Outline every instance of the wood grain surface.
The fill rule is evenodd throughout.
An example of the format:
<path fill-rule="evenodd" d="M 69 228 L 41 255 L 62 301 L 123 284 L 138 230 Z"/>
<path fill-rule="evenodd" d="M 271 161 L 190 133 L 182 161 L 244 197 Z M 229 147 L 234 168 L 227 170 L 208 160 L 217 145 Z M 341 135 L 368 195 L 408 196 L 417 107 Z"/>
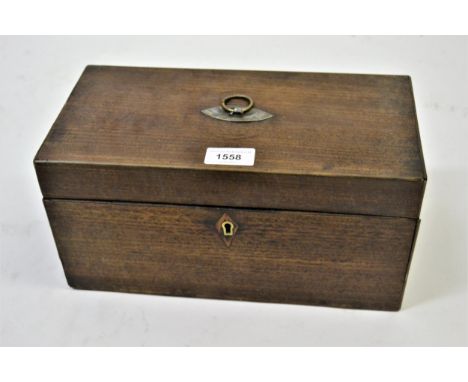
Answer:
<path fill-rule="evenodd" d="M 74 288 L 196 297 L 306 304 L 371 309 L 396 310 L 400 308 L 416 224 L 415 219 L 298 212 L 175 206 L 138 203 L 117 203 L 53 200 L 44 200 L 68 283 Z M 216 222 L 226 212 L 239 226 L 231 246 L 226 247 L 215 228 Z"/>
<path fill-rule="evenodd" d="M 381 179 L 265 174 L 212 171 L 163 169 L 132 167 L 53 163 L 36 163 L 36 169 L 43 193 L 47 198 L 122 201 L 136 201 L 196 205 L 243 207 L 360 214 L 418 218 L 424 191 L 425 182 Z"/>
<path fill-rule="evenodd" d="M 418 217 L 426 180 L 410 78 L 405 76 L 209 70 L 133 68 L 88 66 L 83 74 L 37 155 L 35 162 L 43 194 L 48 198 L 65 198 L 146 201 L 203 205 L 238 206 L 412 217 Z M 222 97 L 232 93 L 244 93 L 251 96 L 258 107 L 273 113 L 276 117 L 260 122 L 237 124 L 213 119 L 201 114 L 202 109 L 218 105 Z M 203 165 L 206 147 L 254 147 L 257 153 L 254 167 Z"/>

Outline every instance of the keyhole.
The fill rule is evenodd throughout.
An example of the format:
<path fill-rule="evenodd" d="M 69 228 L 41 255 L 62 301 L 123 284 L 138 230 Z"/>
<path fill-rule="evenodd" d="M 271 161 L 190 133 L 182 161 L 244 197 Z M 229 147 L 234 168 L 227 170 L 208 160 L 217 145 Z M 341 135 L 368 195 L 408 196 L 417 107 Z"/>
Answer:
<path fill-rule="evenodd" d="M 227 221 L 222 223 L 223 232 L 224 236 L 232 236 L 233 234 L 233 224 L 231 222 L 227 222 Z"/>

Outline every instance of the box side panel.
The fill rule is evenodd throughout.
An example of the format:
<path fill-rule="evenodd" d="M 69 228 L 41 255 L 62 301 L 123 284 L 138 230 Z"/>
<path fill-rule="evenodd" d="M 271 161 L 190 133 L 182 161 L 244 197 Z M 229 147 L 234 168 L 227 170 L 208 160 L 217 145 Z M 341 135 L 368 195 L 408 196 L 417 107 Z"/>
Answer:
<path fill-rule="evenodd" d="M 414 94 L 414 89 L 413 87 L 411 78 L 409 78 L 410 91 L 412 96 L 412 102 L 414 121 L 414 125 L 416 130 L 418 147 L 420 159 L 420 164 L 421 168 L 422 176 L 424 180 L 427 180 L 427 175 L 426 168 L 423 151 L 420 131 L 419 124 L 417 116 L 416 105 Z"/>
<path fill-rule="evenodd" d="M 268 211 L 142 204 L 52 200 L 44 200 L 68 282 L 71 286 L 84 289 L 147 293 L 165 295 L 304 304 L 383 310 L 399 310 L 416 221 L 412 219 L 280 211 Z M 228 248 L 216 228 L 217 222 L 226 212 L 238 228 Z"/>
<path fill-rule="evenodd" d="M 312 176 L 277 174 L 261 174 L 234 172 L 190 170 L 163 168 L 116 166 L 103 166 L 79 164 L 36 162 L 36 168 L 44 198 L 148 202 L 177 204 L 277 209 L 375 215 L 414 218 L 418 217 L 424 186 L 424 181 L 407 181 L 396 179 Z"/>
<path fill-rule="evenodd" d="M 408 259 L 408 264 L 405 278 L 404 283 L 404 288 L 403 288 L 405 291 L 411 265 L 418 235 L 420 226 L 421 220 L 417 219 L 414 231 L 411 249 L 410 251 L 410 255 Z M 403 299 L 404 295 L 402 295 L 402 301 L 403 303 Z"/>

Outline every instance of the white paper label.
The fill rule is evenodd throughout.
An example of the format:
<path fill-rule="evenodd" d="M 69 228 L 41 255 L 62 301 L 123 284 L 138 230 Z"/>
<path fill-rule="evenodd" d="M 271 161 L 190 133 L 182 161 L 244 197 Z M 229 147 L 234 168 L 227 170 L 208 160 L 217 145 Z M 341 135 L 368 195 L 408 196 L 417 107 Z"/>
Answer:
<path fill-rule="evenodd" d="M 253 166 L 255 161 L 255 148 L 217 148 L 211 147 L 207 148 L 205 157 L 204 162 L 205 164 L 220 165 L 251 166 Z"/>

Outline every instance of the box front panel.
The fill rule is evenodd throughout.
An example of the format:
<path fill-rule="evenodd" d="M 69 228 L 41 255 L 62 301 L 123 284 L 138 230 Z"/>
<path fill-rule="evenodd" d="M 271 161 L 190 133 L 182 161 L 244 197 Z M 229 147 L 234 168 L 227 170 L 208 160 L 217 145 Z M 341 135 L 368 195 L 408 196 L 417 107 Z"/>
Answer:
<path fill-rule="evenodd" d="M 53 200 L 44 200 L 68 282 L 73 288 L 146 293 L 166 295 L 319 305 L 372 309 L 395 310 L 400 308 L 416 223 L 415 219 L 299 212 L 129 203 Z"/>

